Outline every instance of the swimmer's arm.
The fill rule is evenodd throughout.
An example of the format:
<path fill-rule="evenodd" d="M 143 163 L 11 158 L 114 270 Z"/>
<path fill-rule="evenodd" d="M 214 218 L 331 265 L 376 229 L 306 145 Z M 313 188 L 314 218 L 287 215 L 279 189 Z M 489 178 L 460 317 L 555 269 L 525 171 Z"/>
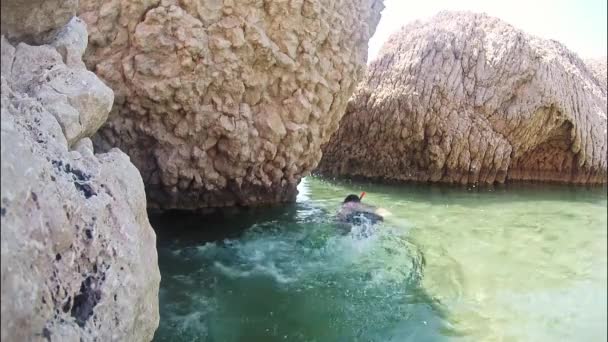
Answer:
<path fill-rule="evenodd" d="M 387 210 L 383 208 L 377 208 L 374 212 L 374 213 L 383 217 L 391 216 L 393 214 Z"/>
<path fill-rule="evenodd" d="M 344 207 L 340 209 L 336 215 L 336 218 L 339 220 L 345 220 L 347 216 L 350 212 L 351 211 Z"/>
<path fill-rule="evenodd" d="M 340 219 L 344 219 L 353 212 L 365 212 L 375 214 L 384 217 L 393 215 L 389 211 L 383 208 L 377 208 L 369 205 L 361 204 L 357 205 L 352 207 L 342 207 L 340 211 L 338 212 L 337 217 Z"/>
<path fill-rule="evenodd" d="M 386 216 L 391 216 L 392 214 L 387 210 L 383 208 L 377 208 L 372 206 L 366 205 L 361 205 L 358 209 L 358 210 L 375 214 L 385 217 Z"/>

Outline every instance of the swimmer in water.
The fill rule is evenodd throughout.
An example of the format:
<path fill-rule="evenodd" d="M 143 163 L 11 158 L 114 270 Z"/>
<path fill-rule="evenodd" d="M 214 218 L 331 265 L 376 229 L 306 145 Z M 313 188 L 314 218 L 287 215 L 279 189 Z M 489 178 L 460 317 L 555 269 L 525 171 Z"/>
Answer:
<path fill-rule="evenodd" d="M 365 195 L 365 191 L 359 196 L 351 194 L 346 197 L 337 215 L 337 219 L 342 222 L 353 224 L 361 224 L 366 220 L 373 224 L 383 221 L 385 216 L 391 215 L 390 213 L 384 209 L 361 203 L 361 201 Z"/>

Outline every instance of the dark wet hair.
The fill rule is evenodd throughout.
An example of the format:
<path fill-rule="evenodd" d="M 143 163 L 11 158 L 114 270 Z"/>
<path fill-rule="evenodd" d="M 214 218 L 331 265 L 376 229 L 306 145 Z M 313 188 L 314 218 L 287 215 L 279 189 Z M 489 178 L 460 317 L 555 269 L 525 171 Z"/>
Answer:
<path fill-rule="evenodd" d="M 359 197 L 359 196 L 353 194 L 349 194 L 345 199 L 343 203 L 354 202 L 359 202 L 361 201 Z"/>

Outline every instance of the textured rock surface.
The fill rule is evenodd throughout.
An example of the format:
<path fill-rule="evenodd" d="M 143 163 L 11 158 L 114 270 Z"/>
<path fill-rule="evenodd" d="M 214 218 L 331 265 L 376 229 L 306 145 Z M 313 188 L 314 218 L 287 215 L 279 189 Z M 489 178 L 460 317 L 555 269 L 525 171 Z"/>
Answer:
<path fill-rule="evenodd" d="M 302 176 L 314 168 L 320 158 L 320 147 L 336 129 L 347 102 L 365 68 L 368 41 L 379 19 L 382 0 L 345 0 L 217 1 L 213 0 L 149 1 L 138 0 L 101 2 L 81 0 L 79 13 L 89 26 L 90 42 L 85 59 L 86 64 L 109 84 L 116 93 L 115 106 L 107 123 L 94 140 L 96 146 L 104 150 L 116 146 L 127 153 L 141 172 L 147 187 L 149 204 L 156 207 L 193 209 L 201 207 L 262 204 L 286 201 L 295 198 L 296 186 Z"/>
<path fill-rule="evenodd" d="M 112 106 L 113 92 L 91 72 L 86 70 L 81 60 L 82 54 L 86 45 L 86 28 L 81 20 L 75 18 L 50 41 L 52 45 L 32 46 L 20 42 L 16 47 L 12 58 L 14 62 L 7 66 L 3 73 L 10 73 L 11 86 L 17 92 L 35 96 L 48 111 L 53 114 L 62 127 L 70 146 L 83 137 L 91 136 L 105 121 Z M 3 39 L 3 50 L 13 48 Z"/>
<path fill-rule="evenodd" d="M 602 86 L 606 93 L 608 86 L 608 72 L 607 68 L 608 60 L 608 56 L 603 56 L 605 57 L 590 59 L 586 59 L 585 62 L 588 67 Z"/>
<path fill-rule="evenodd" d="M 13 47 L 2 36 L 1 145 L 1 341 L 150 341 L 158 324 L 158 291 L 160 279 L 155 246 L 155 235 L 148 222 L 143 181 L 127 155 L 115 149 L 103 154 L 94 154 L 89 136 L 104 122 L 112 103 L 114 93 L 86 69 L 80 58 L 86 44 L 86 28 L 75 18 L 67 26 L 52 35 L 51 45 L 31 46 L 21 43 Z"/>
<path fill-rule="evenodd" d="M 318 171 L 330 175 L 358 176 L 396 180 L 434 181 L 461 183 L 490 183 L 511 180 L 539 180 L 579 183 L 606 182 L 606 91 L 579 58 L 557 42 L 544 40 L 528 35 L 497 19 L 480 14 L 443 12 L 426 22 L 417 22 L 406 26 L 388 40 L 378 58 L 370 65 L 368 74 L 353 96 L 337 131 L 323 148 L 324 156 Z"/>
<path fill-rule="evenodd" d="M 10 39 L 28 40 L 35 39 L 40 34 L 63 26 L 75 15 L 78 5 L 78 0 L 2 0 L 0 3 L 1 21 L 0 28 L 2 34 Z"/>

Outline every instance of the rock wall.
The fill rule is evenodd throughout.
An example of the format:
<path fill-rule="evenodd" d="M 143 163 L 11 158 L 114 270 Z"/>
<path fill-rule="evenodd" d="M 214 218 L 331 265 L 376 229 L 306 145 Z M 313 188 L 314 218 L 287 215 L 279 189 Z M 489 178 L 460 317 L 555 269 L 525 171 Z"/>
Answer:
<path fill-rule="evenodd" d="M 368 40 L 374 31 L 383 6 L 381 0 L 285 0 L 278 1 L 150 0 L 106 1 L 81 0 L 79 14 L 89 24 L 90 42 L 85 58 L 86 64 L 111 86 L 116 95 L 115 105 L 108 121 L 93 141 L 102 151 L 117 146 L 129 155 L 142 174 L 146 186 L 150 207 L 190 209 L 239 205 L 257 205 L 294 200 L 299 179 L 315 167 L 321 156 L 320 147 L 337 128 L 340 117 L 365 68 Z"/>
<path fill-rule="evenodd" d="M 606 92 L 608 87 L 608 66 L 607 68 L 608 60 L 608 56 L 604 56 L 599 58 L 585 59 L 585 63 L 597 80 L 602 88 L 604 89 L 604 92 Z"/>
<path fill-rule="evenodd" d="M 37 30 L 28 39 L 49 43 L 38 47 L 2 37 L 1 52 L 1 289 L 1 341 L 150 341 L 158 324 L 158 292 L 160 279 L 155 244 L 155 234 L 148 222 L 143 181 L 127 155 L 115 149 L 103 154 L 94 154 L 90 137 L 105 121 L 113 101 L 113 92 L 92 73 L 86 70 L 81 59 L 88 39 L 85 24 L 79 19 L 46 18 L 58 25 L 59 29 L 48 31 L 53 25 L 44 24 L 44 30 Z M 53 1 L 21 2 L 27 8 L 45 7 Z M 2 21 L 9 16 L 2 0 Z M 32 21 L 28 19 L 22 32 L 26 32 Z M 12 27 L 13 32 L 19 32 L 18 27 Z"/>
<path fill-rule="evenodd" d="M 41 35 L 64 25 L 75 15 L 78 4 L 78 0 L 2 0 L 0 3 L 0 32 L 9 39 L 30 41 L 35 40 Z"/>
<path fill-rule="evenodd" d="M 356 176 L 403 181 L 407 180 L 458 183 L 490 183 L 508 180 L 533 180 L 575 183 L 605 183 L 607 178 L 606 89 L 580 59 L 558 42 L 530 36 L 499 20 L 482 14 L 454 12 L 442 12 L 428 21 L 409 24 L 389 39 L 376 59 L 369 67 L 368 74 L 351 99 L 339 129 L 323 148 L 323 158 L 317 172 L 329 175 Z"/>

